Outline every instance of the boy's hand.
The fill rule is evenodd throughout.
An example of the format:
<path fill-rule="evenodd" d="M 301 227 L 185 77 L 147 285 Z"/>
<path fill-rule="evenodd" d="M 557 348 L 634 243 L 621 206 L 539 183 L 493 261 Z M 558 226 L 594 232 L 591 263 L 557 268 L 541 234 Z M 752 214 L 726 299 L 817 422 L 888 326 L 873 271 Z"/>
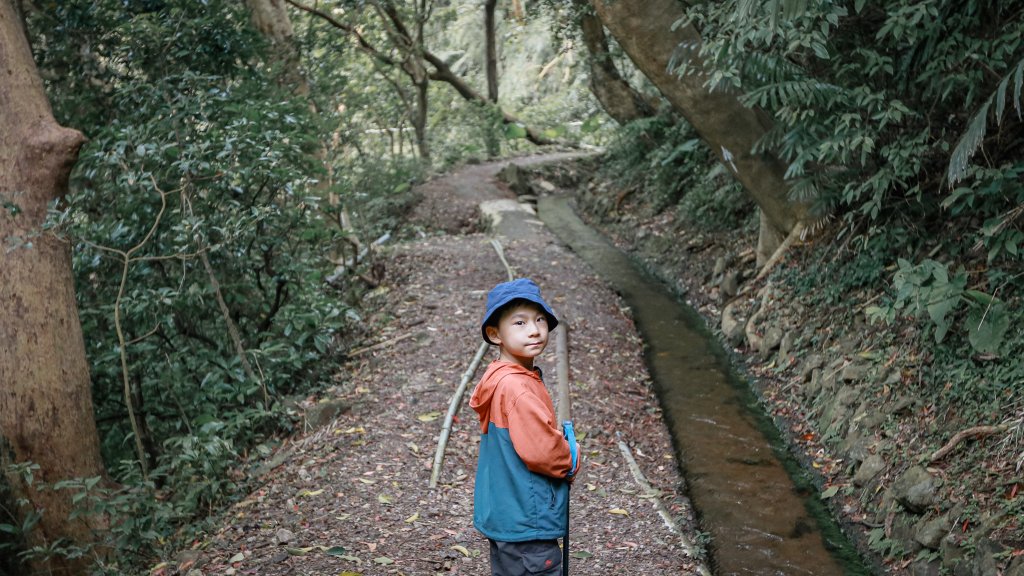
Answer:
<path fill-rule="evenodd" d="M 576 439 L 575 433 L 572 421 L 565 421 L 563 424 L 563 434 L 569 445 L 571 457 L 571 467 L 570 472 L 566 476 L 571 482 L 579 470 L 579 445 Z"/>

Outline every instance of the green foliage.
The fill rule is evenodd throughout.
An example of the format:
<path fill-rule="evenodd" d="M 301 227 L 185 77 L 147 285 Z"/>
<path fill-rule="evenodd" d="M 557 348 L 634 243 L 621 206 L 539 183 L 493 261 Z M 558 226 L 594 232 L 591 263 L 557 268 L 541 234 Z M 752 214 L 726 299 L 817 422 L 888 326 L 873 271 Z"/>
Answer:
<path fill-rule="evenodd" d="M 917 265 L 899 258 L 898 269 L 892 278 L 896 292 L 894 301 L 888 305 L 867 308 L 869 318 L 893 322 L 900 311 L 905 310 L 915 317 L 927 315 L 934 330 L 935 343 L 943 342 L 953 323 L 953 316 L 967 308 L 967 313 L 962 325 L 971 345 L 977 352 L 994 354 L 999 352 L 1010 323 L 1005 303 L 983 292 L 967 288 L 968 277 L 965 271 L 958 270 L 951 274 L 948 266 L 927 258 Z"/>
<path fill-rule="evenodd" d="M 679 73 L 707 72 L 710 86 L 742 88 L 745 102 L 768 110 L 776 121 L 760 148 L 777 152 L 789 165 L 787 174 L 799 199 L 816 199 L 821 211 L 845 209 L 851 218 L 888 219 L 908 205 L 923 212 L 936 211 L 943 196 L 941 174 L 946 172 L 950 152 L 967 129 L 962 148 L 953 155 L 957 175 L 966 176 L 967 155 L 981 143 L 989 103 L 1001 119 L 1010 87 L 1018 107 L 1023 50 L 1021 12 L 1001 3 L 905 0 L 883 4 L 830 0 L 807 2 L 800 0 L 761 2 L 733 0 L 694 5 L 687 17 L 699 26 L 705 41 L 699 52 L 706 68 L 687 58 L 678 59 Z M 1005 170 L 1019 159 L 1018 135 L 1005 131 L 1001 138 L 986 142 L 985 168 Z M 1006 201 L 992 216 L 1015 205 Z M 979 109 L 972 124 L 969 111 Z"/>
<path fill-rule="evenodd" d="M 661 211 L 671 207 L 677 209 L 682 218 L 698 227 L 715 228 L 735 228 L 742 225 L 751 214 L 751 205 L 734 179 L 717 163 L 713 163 L 709 153 L 690 126 L 684 122 L 667 116 L 658 116 L 635 121 L 621 128 L 609 146 L 605 160 L 602 165 L 601 174 L 622 189 L 634 189 L 650 197 L 653 211 Z"/>
<path fill-rule="evenodd" d="M 970 158 L 981 147 L 986 134 L 988 122 L 988 114 L 993 102 L 996 106 L 993 115 L 997 124 L 1001 126 L 1006 104 L 1006 98 L 1010 80 L 1013 79 L 1013 93 L 1011 102 L 1017 113 L 1018 121 L 1022 116 L 1021 93 L 1024 82 L 1024 58 L 1011 71 L 1007 73 L 991 96 L 987 99 L 969 123 L 967 129 L 957 144 L 950 159 L 947 176 L 950 182 L 955 184 L 965 176 Z"/>
<path fill-rule="evenodd" d="M 332 194 L 344 199 L 353 213 L 366 215 L 357 233 L 392 228 L 409 195 L 409 182 L 419 176 L 413 164 L 376 157 L 360 162 L 335 151 L 335 171 L 343 176 L 325 183 L 321 147 L 338 118 L 311 115 L 309 103 L 278 83 L 242 5 L 215 0 L 199 3 L 174 0 L 157 4 L 111 1 L 61 3 L 55 12 L 35 14 L 32 27 L 41 31 L 34 44 L 58 120 L 83 130 L 91 139 L 81 152 L 66 200 L 53 207 L 49 227 L 72 242 L 78 301 L 93 384 L 93 394 L 104 459 L 121 489 L 67 484 L 58 488 L 82 490 L 82 503 L 118 519 L 105 544 L 113 553 L 111 573 L 125 573 L 148 561 L 183 528 L 237 495 L 248 449 L 291 427 L 286 397 L 309 394 L 332 383 L 340 344 L 364 331 L 357 306 L 363 288 L 342 278 L 328 286 L 341 238 L 337 209 L 327 201 Z M 55 543 L 56 548 L 29 550 L 29 554 L 81 554 L 71 546 Z M 128 402 L 138 417 L 134 427 L 128 418 Z M 139 458 L 148 463 L 149 475 L 142 475 Z M 230 333 L 237 329 L 241 356 Z M 132 449 L 137 438 L 145 453 Z"/>
<path fill-rule="evenodd" d="M 817 246 L 807 252 L 796 267 L 788 267 L 782 272 L 785 282 L 794 287 L 798 295 L 815 305 L 830 306 L 841 305 L 857 292 L 867 289 L 873 289 L 886 280 L 885 266 L 903 250 L 907 249 L 908 239 L 905 230 L 898 228 L 888 229 L 872 229 L 858 237 L 838 240 L 833 244 Z M 847 249 L 836 247 L 841 240 Z"/>
<path fill-rule="evenodd" d="M 1017 222 L 1023 210 L 1020 97 L 1024 75 L 1024 13 L 1006 3 L 902 0 L 888 3 L 786 0 L 763 2 L 731 0 L 693 5 L 683 23 L 696 23 L 704 41 L 698 52 L 684 46 L 675 62 L 679 74 L 706 73 L 710 87 L 740 89 L 744 103 L 766 110 L 774 121 L 757 150 L 774 153 L 785 160 L 793 198 L 814 203 L 814 215 L 837 214 L 846 236 L 861 228 L 893 229 L 882 237 L 905 236 L 908 248 L 929 244 L 950 254 L 950 266 L 927 259 L 913 266 L 906 253 L 875 247 L 867 257 L 853 255 L 853 271 L 904 258 L 892 279 L 895 291 L 890 304 L 874 308 L 875 317 L 893 321 L 901 312 L 923 319 L 937 342 L 943 342 L 952 329 L 960 330 L 975 351 L 993 353 L 1001 347 L 1008 329 L 1007 298 L 993 299 L 993 286 L 969 287 L 967 273 L 948 270 L 978 268 L 977 254 L 984 247 L 992 274 L 1004 276 L 998 287 L 1009 297 L 1021 289 L 1018 273 L 1024 234 Z M 859 280 L 837 270 L 840 282 L 824 291 L 836 302 L 845 289 L 881 279 L 868 273 Z M 986 138 L 990 117 L 1000 129 L 998 135 Z"/>

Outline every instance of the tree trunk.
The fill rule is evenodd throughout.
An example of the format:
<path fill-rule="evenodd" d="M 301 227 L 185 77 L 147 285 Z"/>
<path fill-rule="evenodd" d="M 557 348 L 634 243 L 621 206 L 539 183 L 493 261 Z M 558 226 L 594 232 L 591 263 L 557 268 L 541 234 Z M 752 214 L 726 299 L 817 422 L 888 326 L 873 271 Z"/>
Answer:
<path fill-rule="evenodd" d="M 489 101 L 496 105 L 498 104 L 499 91 L 495 13 L 497 0 L 485 0 L 484 13 L 485 37 L 485 62 L 487 86 L 487 96 Z M 486 144 L 489 157 L 497 157 L 500 153 L 500 142 L 496 133 L 489 129 L 486 133 Z"/>
<path fill-rule="evenodd" d="M 49 204 L 67 193 L 68 177 L 85 139 L 80 132 L 59 126 L 54 119 L 12 0 L 0 0 L 0 69 L 4 77 L 0 89 L 0 301 L 0 461 L 33 462 L 39 465 L 37 480 L 50 484 L 70 478 L 104 476 L 94 415 L 84 342 L 77 310 L 68 244 L 42 228 Z M 33 543 L 48 544 L 64 537 L 79 543 L 90 542 L 95 519 L 68 520 L 72 507 L 68 491 L 38 491 L 15 478 L 10 479 L 16 492 L 27 497 L 42 517 L 35 532 L 28 536 Z M 46 569 L 55 574 L 82 574 L 88 562 L 54 560 Z"/>
<path fill-rule="evenodd" d="M 291 86 L 294 94 L 305 96 L 310 93 L 309 84 L 301 66 L 301 56 L 297 45 L 294 40 L 294 29 L 289 17 L 284 0 L 246 0 L 254 27 L 268 39 L 273 47 L 274 62 L 279 68 L 278 80 L 282 86 Z"/>
<path fill-rule="evenodd" d="M 586 13 L 581 16 L 581 28 L 583 41 L 589 53 L 590 87 L 591 91 L 601 104 L 607 114 L 621 125 L 641 118 L 653 116 L 656 111 L 656 105 L 652 105 L 644 96 L 633 88 L 620 74 L 611 56 L 602 21 L 594 14 Z M 585 4 L 585 0 L 576 0 L 576 4 Z"/>
<path fill-rule="evenodd" d="M 743 106 L 734 93 L 724 91 L 708 92 L 703 75 L 676 76 L 669 63 L 682 44 L 690 46 L 689 52 L 694 58 L 702 38 L 693 26 L 681 26 L 673 30 L 672 25 L 685 16 L 684 5 L 676 0 L 635 0 L 629 3 L 618 0 L 590 0 L 600 19 L 637 66 L 687 120 L 727 167 L 738 179 L 761 209 L 771 230 L 762 230 L 761 237 L 771 236 L 776 246 L 806 213 L 807 206 L 789 201 L 789 186 L 784 179 L 786 164 L 774 155 L 752 153 L 754 146 L 771 125 L 754 110 Z M 767 248 L 759 246 L 758 254 L 771 253 Z"/>
<path fill-rule="evenodd" d="M 486 52 L 485 56 L 488 93 L 488 99 L 494 103 L 498 103 L 498 79 L 497 60 L 495 11 L 497 0 L 485 0 L 485 22 Z"/>

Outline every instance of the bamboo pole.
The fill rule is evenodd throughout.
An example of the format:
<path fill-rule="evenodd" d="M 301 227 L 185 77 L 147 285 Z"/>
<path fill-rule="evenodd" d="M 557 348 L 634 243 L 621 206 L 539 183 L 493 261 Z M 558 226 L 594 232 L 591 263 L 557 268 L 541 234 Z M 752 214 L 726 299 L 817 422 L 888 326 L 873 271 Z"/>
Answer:
<path fill-rule="evenodd" d="M 557 422 L 562 423 L 571 420 L 571 405 L 569 385 L 568 340 L 568 324 L 561 321 L 555 330 L 557 361 L 556 367 L 557 383 L 557 394 L 559 401 L 557 412 Z"/>
<path fill-rule="evenodd" d="M 490 345 L 485 341 L 481 343 L 476 354 L 462 377 L 459 385 L 450 402 L 445 421 L 444 421 L 435 454 L 429 486 L 431 488 L 435 488 L 438 482 L 446 448 L 449 439 L 455 416 L 461 406 L 469 382 L 473 377 Z M 492 238 L 490 242 L 497 255 L 505 268 L 509 281 L 514 280 L 514 273 L 505 256 L 501 243 L 496 239 Z"/>
<path fill-rule="evenodd" d="M 469 382 L 473 377 L 482 359 L 489 347 L 488 342 L 482 342 L 475 356 L 467 369 L 462 376 L 460 383 L 450 402 L 435 454 L 431 476 L 429 483 L 429 488 L 436 488 L 444 458 L 444 454 L 450 435 L 454 419 L 460 407 Z"/>

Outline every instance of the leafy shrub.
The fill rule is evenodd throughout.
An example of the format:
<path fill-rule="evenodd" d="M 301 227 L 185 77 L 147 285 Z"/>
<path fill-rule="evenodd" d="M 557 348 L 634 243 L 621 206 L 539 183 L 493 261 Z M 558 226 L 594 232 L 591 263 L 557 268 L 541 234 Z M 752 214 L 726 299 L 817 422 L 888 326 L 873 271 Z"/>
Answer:
<path fill-rule="evenodd" d="M 235 496 L 241 481 L 236 472 L 249 448 L 292 425 L 284 400 L 288 395 L 305 395 L 331 384 L 342 341 L 363 331 L 357 309 L 360 286 L 325 284 L 342 236 L 331 194 L 351 199 L 358 177 L 324 186 L 320 142 L 330 140 L 306 101 L 279 85 L 261 58 L 262 43 L 242 5 L 215 0 L 199 3 L 174 0 L 160 3 L 107 1 L 62 3 L 55 12 L 34 15 L 33 25 L 43 31 L 35 44 L 58 120 L 83 130 L 91 139 L 81 152 L 67 199 L 53 207 L 50 227 L 71 241 L 79 310 L 87 348 L 103 455 L 117 487 L 67 483 L 58 488 L 81 490 L 90 507 L 116 515 L 121 523 L 108 535 L 113 561 L 123 573 L 169 543 L 182 525 L 202 517 Z M 410 175 L 378 166 L 377 180 L 387 183 Z M 76 554 L 69 548 L 28 551 L 32 554 Z"/>
<path fill-rule="evenodd" d="M 674 206 L 684 219 L 698 227 L 717 228 L 734 228 L 743 223 L 752 211 L 752 206 L 737 183 L 710 155 L 690 126 L 683 121 L 666 115 L 638 120 L 622 127 L 609 146 L 601 171 L 603 176 L 625 191 L 637 190 L 646 195 L 651 204 L 651 209 L 658 212 Z"/>
<path fill-rule="evenodd" d="M 947 266 L 930 259 L 923 260 L 920 264 L 914 265 L 900 258 L 893 281 L 896 294 L 892 304 L 885 306 L 876 306 L 866 309 L 870 318 L 892 322 L 900 310 L 906 310 L 915 317 L 927 314 L 934 328 L 933 334 L 936 343 L 941 343 L 945 338 L 957 312 L 966 308 L 966 316 L 963 321 L 963 327 L 973 348 L 979 352 L 988 353 L 997 353 L 1002 345 L 1006 331 L 1009 327 L 1009 317 L 1005 303 L 983 292 L 967 289 L 967 275 L 962 269 L 951 273 Z"/>

